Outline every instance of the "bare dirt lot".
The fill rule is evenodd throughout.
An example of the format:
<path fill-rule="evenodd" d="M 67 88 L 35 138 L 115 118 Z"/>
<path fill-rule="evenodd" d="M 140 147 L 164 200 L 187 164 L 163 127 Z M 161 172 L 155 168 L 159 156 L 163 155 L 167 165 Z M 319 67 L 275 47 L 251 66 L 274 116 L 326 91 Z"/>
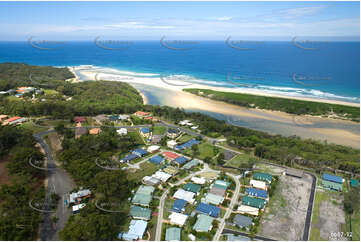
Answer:
<path fill-rule="evenodd" d="M 312 177 L 306 174 L 302 179 L 279 174 L 279 183 L 275 193 L 268 203 L 264 213 L 260 228 L 260 234 L 267 237 L 279 240 L 302 240 L 302 238 L 304 231 L 306 216 L 312 183 Z"/>
<path fill-rule="evenodd" d="M 318 201 L 315 205 L 315 215 L 312 221 L 312 235 L 311 239 L 318 240 L 347 240 L 347 238 L 342 235 L 342 227 L 345 223 L 345 214 L 343 208 L 343 198 L 342 193 L 335 192 L 318 189 L 317 192 L 317 201 Z"/>

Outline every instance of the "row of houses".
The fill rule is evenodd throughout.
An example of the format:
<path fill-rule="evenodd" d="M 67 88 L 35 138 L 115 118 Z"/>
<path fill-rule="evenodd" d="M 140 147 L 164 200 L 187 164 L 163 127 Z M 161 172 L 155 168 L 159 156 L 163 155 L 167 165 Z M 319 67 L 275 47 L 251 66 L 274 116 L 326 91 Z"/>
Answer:
<path fill-rule="evenodd" d="M 324 173 L 322 177 L 322 186 L 327 189 L 337 191 L 342 191 L 343 184 L 344 180 L 343 178 L 339 176 L 333 175 L 326 173 Z"/>
<path fill-rule="evenodd" d="M 195 130 L 199 127 L 198 126 L 193 124 L 190 120 L 183 120 L 179 122 L 179 125 L 184 126 L 189 126 L 191 129 Z"/>
<path fill-rule="evenodd" d="M 0 124 L 1 122 L 2 126 L 9 125 L 15 125 L 23 123 L 27 121 L 27 118 L 16 116 L 9 118 L 8 115 L 0 115 Z"/>
<path fill-rule="evenodd" d="M 246 190 L 246 195 L 241 198 L 241 205 L 237 208 L 237 213 L 250 215 L 254 216 L 258 216 L 260 210 L 264 210 L 265 207 L 269 199 L 268 195 L 268 191 L 267 191 L 271 184 L 273 180 L 273 175 L 266 173 L 257 172 L 253 174 L 253 179 L 250 180 L 250 186 Z"/>
<path fill-rule="evenodd" d="M 175 150 L 179 151 L 184 150 L 190 148 L 194 145 L 196 145 L 200 144 L 200 141 L 195 139 L 192 139 L 182 144 L 178 144 L 175 140 L 171 140 L 167 142 L 167 147 L 168 147 Z"/>

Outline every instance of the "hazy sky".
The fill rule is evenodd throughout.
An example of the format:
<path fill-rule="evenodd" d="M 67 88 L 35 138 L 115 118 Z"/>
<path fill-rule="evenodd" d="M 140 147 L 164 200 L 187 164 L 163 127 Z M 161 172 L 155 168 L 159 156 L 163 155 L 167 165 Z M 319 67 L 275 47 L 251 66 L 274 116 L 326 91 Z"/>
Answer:
<path fill-rule="evenodd" d="M 342 39 L 359 39 L 360 33 L 360 9 L 359 2 L 82 2 L 0 2 L 0 40 L 14 40 L 25 41 L 31 36 L 45 40 L 92 40 L 97 36 L 104 38 L 118 38 L 140 40 L 154 39 L 158 40 L 163 36 L 175 39 L 220 40 L 224 39 L 228 36 L 237 37 L 251 37 L 255 39 L 288 39 L 294 36 L 320 36 L 329 37 L 336 36 Z"/>

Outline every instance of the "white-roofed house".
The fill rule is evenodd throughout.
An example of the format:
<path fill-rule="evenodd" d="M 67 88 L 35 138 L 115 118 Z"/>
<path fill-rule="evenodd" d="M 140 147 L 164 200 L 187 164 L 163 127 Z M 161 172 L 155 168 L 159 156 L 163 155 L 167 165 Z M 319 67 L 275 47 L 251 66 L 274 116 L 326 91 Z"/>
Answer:
<path fill-rule="evenodd" d="M 152 177 L 160 180 L 163 182 L 165 182 L 173 176 L 169 174 L 162 171 L 157 171 L 156 173 L 152 175 Z"/>
<path fill-rule="evenodd" d="M 192 176 L 191 181 L 197 184 L 201 184 L 202 185 L 206 183 L 206 179 L 202 177 L 203 178 L 193 177 Z"/>
<path fill-rule="evenodd" d="M 264 181 L 252 180 L 254 179 L 250 180 L 250 184 L 252 187 L 264 190 L 267 190 L 267 186 L 265 182 Z"/>
<path fill-rule="evenodd" d="M 182 227 L 185 223 L 188 217 L 187 215 L 179 213 L 173 212 L 172 212 L 169 217 L 171 225 L 172 224 L 177 225 Z"/>
<path fill-rule="evenodd" d="M 188 202 L 188 203 L 193 204 L 195 200 L 195 198 L 194 200 L 195 193 L 183 190 L 184 189 L 178 189 L 173 196 L 174 198 L 178 199 L 182 199 Z"/>

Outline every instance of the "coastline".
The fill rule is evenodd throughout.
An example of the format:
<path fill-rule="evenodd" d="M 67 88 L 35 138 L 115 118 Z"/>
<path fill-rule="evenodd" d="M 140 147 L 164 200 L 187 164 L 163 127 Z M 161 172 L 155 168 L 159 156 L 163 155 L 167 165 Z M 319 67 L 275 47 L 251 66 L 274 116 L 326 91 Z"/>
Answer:
<path fill-rule="evenodd" d="M 338 144 L 359 148 L 360 144 L 359 139 L 360 137 L 359 124 L 351 121 L 338 119 L 306 115 L 293 115 L 278 111 L 255 109 L 250 109 L 192 94 L 181 90 L 184 88 L 198 88 L 225 91 L 230 91 L 230 88 L 216 87 L 197 84 L 184 86 L 184 83 L 177 81 L 176 85 L 171 85 L 162 81 L 160 77 L 144 76 L 129 76 L 129 72 L 116 71 L 116 74 L 94 68 L 80 68 L 79 69 L 74 71 L 78 71 L 84 79 L 79 78 L 79 81 L 102 79 L 105 80 L 127 82 L 137 89 L 142 97 L 145 104 L 151 104 L 145 94 L 139 88 L 139 86 L 159 99 L 161 104 L 164 105 L 183 108 L 187 110 L 200 111 L 207 113 L 220 115 L 225 120 L 233 124 L 266 132 L 273 134 L 280 134 L 285 136 L 296 135 L 305 138 L 311 138 Z M 359 104 L 346 103 L 335 101 L 336 104 L 347 104 L 353 106 L 359 106 Z M 256 95 L 263 95 L 259 91 Z M 322 100 L 317 101 L 322 102 Z"/>

